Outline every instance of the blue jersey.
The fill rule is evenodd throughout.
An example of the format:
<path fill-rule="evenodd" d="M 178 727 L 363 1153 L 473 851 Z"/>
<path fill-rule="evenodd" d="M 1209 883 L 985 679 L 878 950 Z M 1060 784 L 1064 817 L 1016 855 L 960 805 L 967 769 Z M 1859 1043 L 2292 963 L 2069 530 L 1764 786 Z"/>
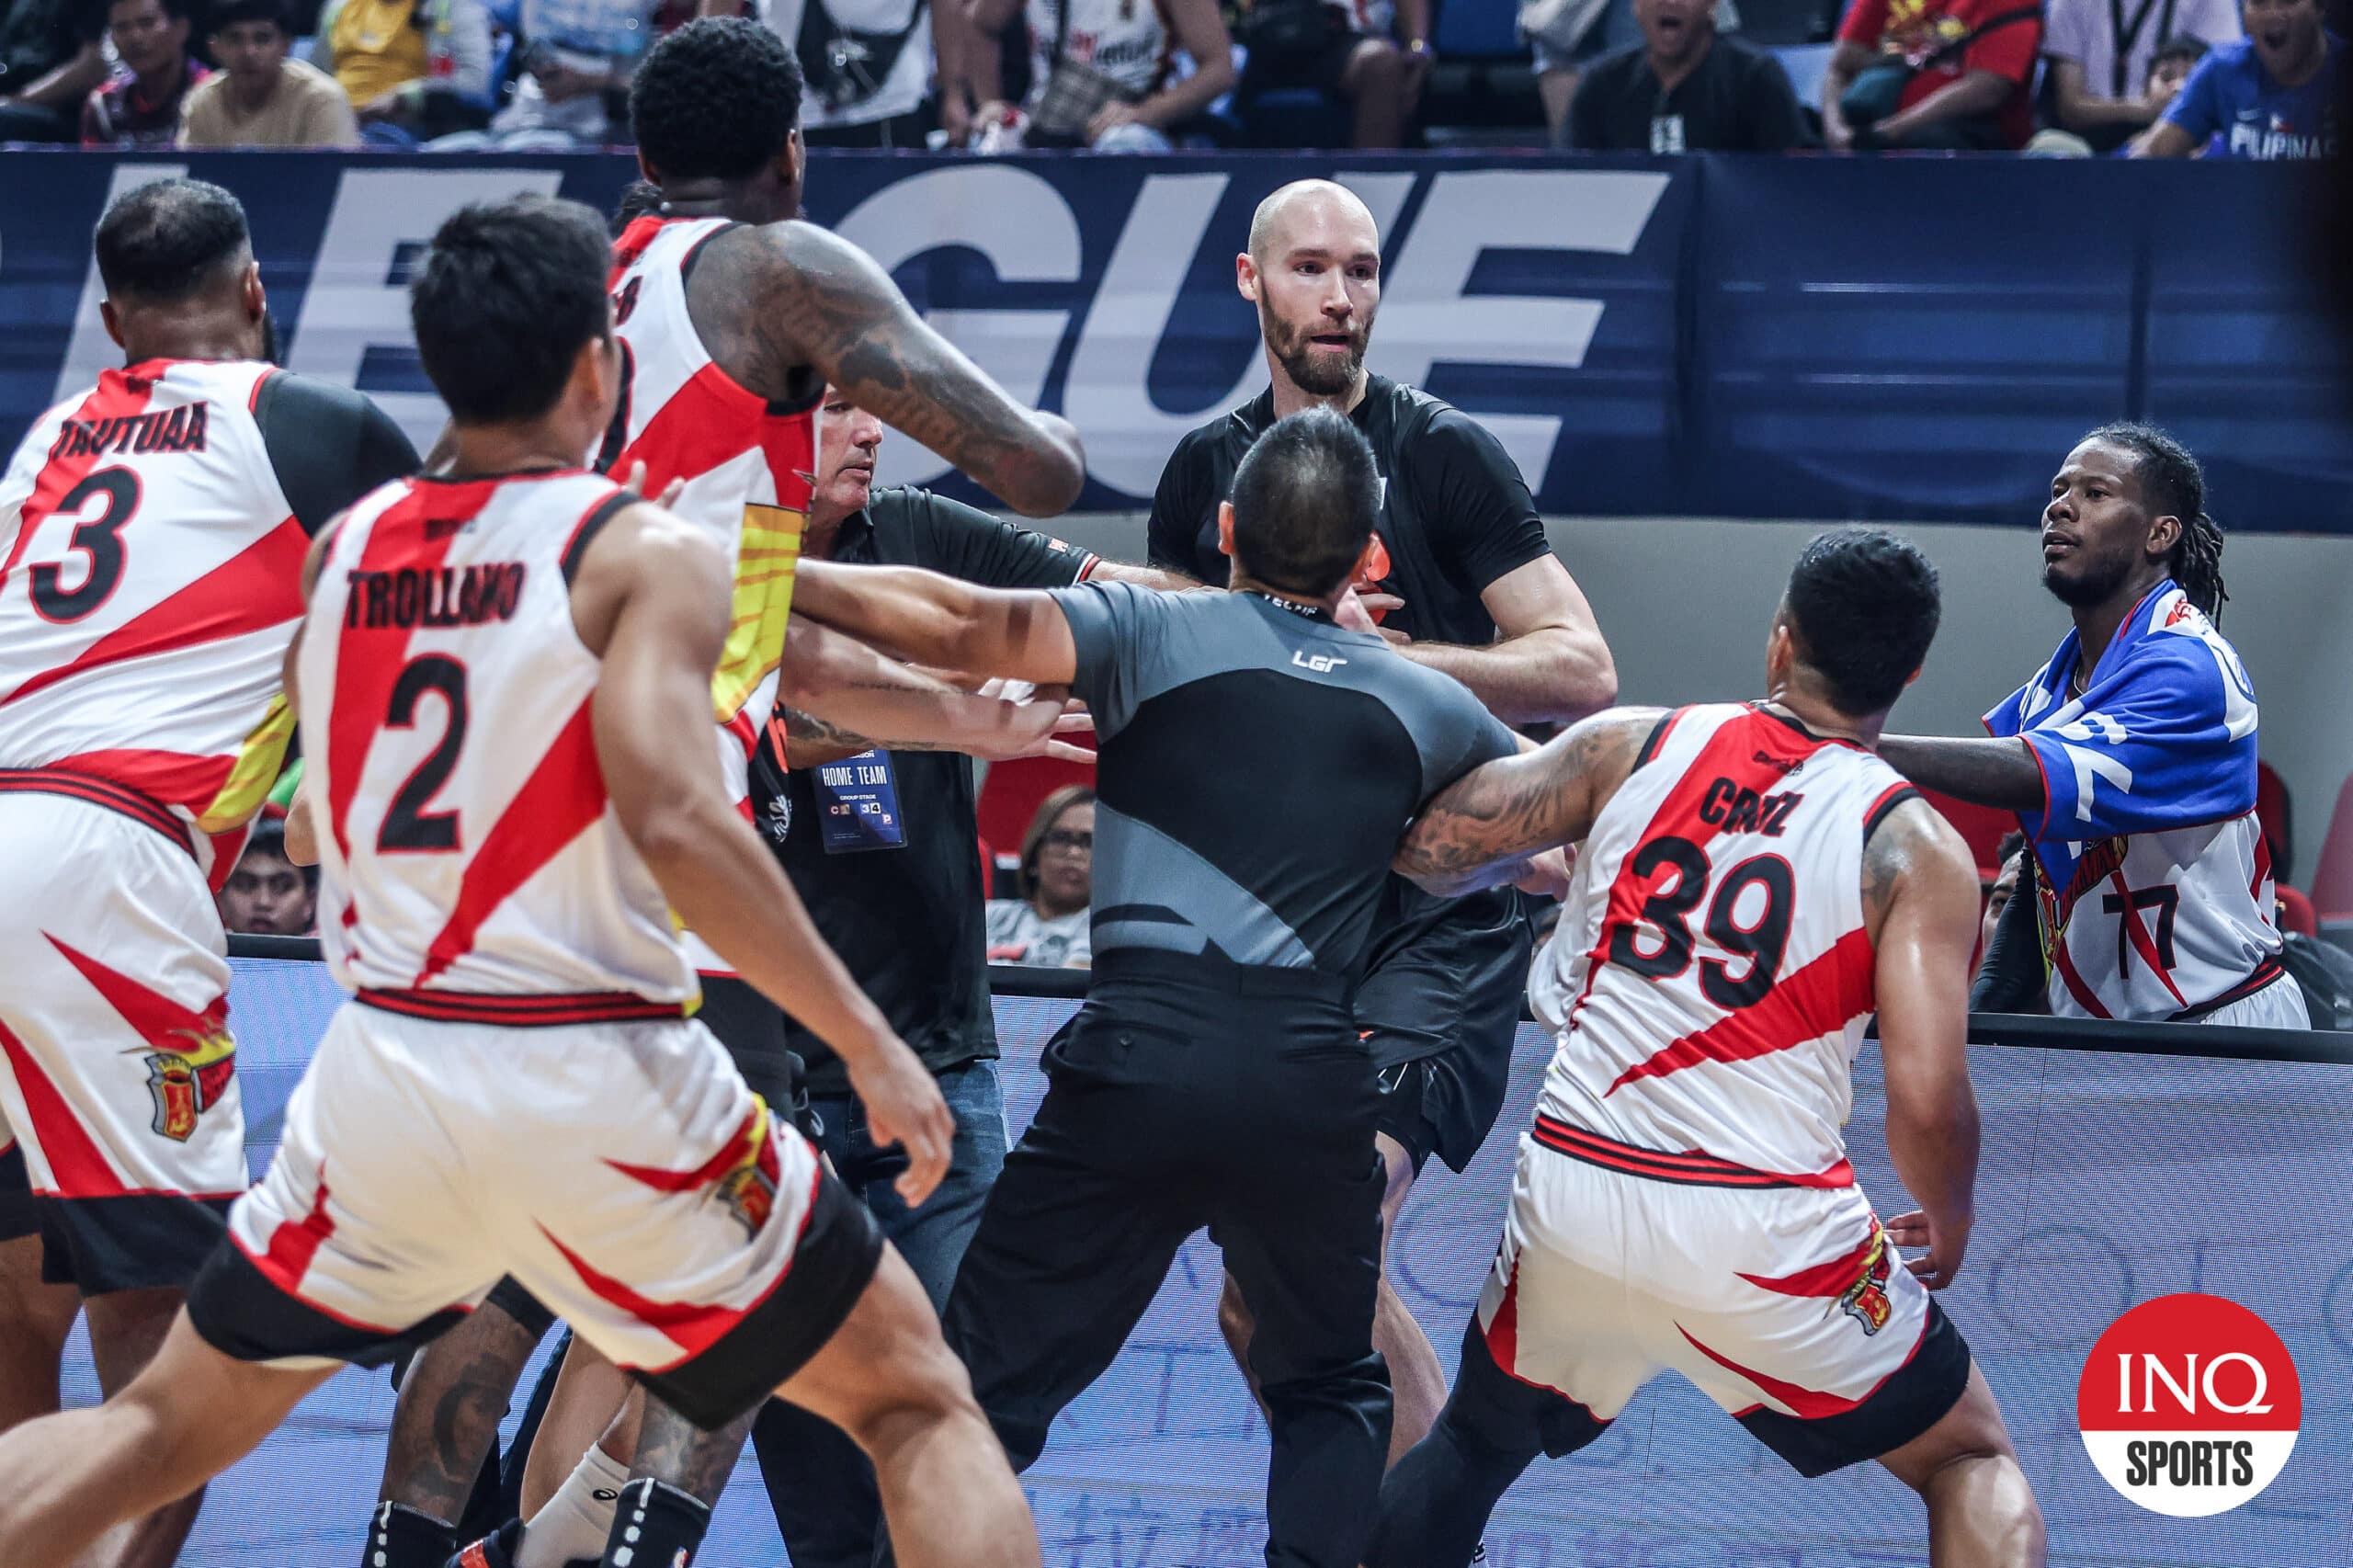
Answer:
<path fill-rule="evenodd" d="M 2039 866 L 2037 899 L 2052 1011 L 2062 1016 L 2151 1020 L 2200 1016 L 2276 979 L 2280 941 L 2271 917 L 2275 895 L 2269 858 L 2256 815 L 2257 709 L 2254 690 L 2234 650 L 2172 580 L 2164 581 L 2136 605 L 2097 661 L 2086 691 L 2070 695 L 2080 646 L 2073 630 L 2037 675 L 1985 717 L 1991 733 L 2023 738 L 2043 775 L 2044 806 L 2018 816 Z"/>
<path fill-rule="evenodd" d="M 2329 34 L 2326 38 L 2327 64 L 2302 86 L 2280 86 L 2264 68 L 2249 39 L 2219 45 L 2202 58 L 2164 117 L 2202 144 L 2220 137 L 2211 155 L 2261 160 L 2317 158 L 2335 154 L 2338 143 L 2332 98 L 2343 61 L 2344 40 Z"/>

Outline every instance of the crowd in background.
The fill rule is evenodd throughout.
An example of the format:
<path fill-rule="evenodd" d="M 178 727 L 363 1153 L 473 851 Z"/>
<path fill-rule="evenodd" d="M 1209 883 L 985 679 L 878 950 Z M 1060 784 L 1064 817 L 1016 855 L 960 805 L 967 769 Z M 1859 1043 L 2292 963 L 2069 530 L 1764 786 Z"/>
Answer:
<path fill-rule="evenodd" d="M 104 146 L 305 147 L 545 151 L 626 144 L 626 84 L 651 42 L 695 14 L 753 9 L 796 48 L 806 75 L 805 139 L 815 146 L 1012 150 L 1555 145 L 1586 151 L 2023 151 L 2039 154 L 2304 159 L 2336 147 L 2331 98 L 2344 48 L 2330 0 L 0 0 L 0 140 Z"/>

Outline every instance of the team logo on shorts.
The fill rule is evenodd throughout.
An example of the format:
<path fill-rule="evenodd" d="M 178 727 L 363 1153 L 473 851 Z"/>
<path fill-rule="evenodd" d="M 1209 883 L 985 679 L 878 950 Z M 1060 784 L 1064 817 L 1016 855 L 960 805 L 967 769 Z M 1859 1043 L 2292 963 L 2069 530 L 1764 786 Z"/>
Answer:
<path fill-rule="evenodd" d="M 155 1134 L 185 1143 L 197 1130 L 200 1115 L 221 1100 L 230 1085 L 234 1073 L 234 1041 L 226 1030 L 216 1024 L 201 1028 L 171 1030 L 171 1034 L 190 1042 L 186 1050 L 158 1050 L 146 1055 L 153 1112 L 151 1126 Z"/>
<path fill-rule="evenodd" d="M 747 1131 L 747 1142 L 738 1162 L 717 1180 L 716 1193 L 752 1236 L 757 1236 L 766 1226 L 774 1210 L 779 1178 L 779 1166 L 770 1119 L 764 1102 L 760 1101 Z"/>
<path fill-rule="evenodd" d="M 1838 1298 L 1837 1306 L 1858 1321 L 1866 1335 L 1874 1335 L 1888 1324 L 1893 1312 L 1888 1288 L 1892 1265 L 1884 1233 L 1874 1218 L 1870 1240 L 1857 1278 Z"/>

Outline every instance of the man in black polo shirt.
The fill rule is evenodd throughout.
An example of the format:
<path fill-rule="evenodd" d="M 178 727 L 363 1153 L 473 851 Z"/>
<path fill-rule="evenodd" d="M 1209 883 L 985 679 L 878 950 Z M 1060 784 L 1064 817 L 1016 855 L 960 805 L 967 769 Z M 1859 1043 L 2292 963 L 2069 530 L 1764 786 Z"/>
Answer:
<path fill-rule="evenodd" d="M 1340 185 L 1305 180 L 1279 188 L 1258 209 L 1236 271 L 1240 292 L 1257 307 L 1272 384 L 1267 393 L 1184 437 L 1162 475 L 1149 526 L 1152 562 L 1222 585 L 1228 562 L 1218 543 L 1218 512 L 1245 451 L 1278 418 L 1319 403 L 1346 414 L 1370 443 L 1381 483 L 1376 539 L 1386 562 L 1365 602 L 1385 617 L 1381 630 L 1407 658 L 1455 676 L 1506 722 L 1567 722 L 1608 706 L 1616 697 L 1615 668 L 1582 592 L 1551 551 L 1527 485 L 1496 439 L 1474 420 L 1421 392 L 1369 374 L 1362 365 L 1380 297 L 1379 234 L 1368 210 Z M 1385 886 L 1355 1011 L 1384 1088 L 1379 1142 L 1386 1169 L 1382 1244 L 1421 1167 L 1433 1152 L 1460 1173 L 1500 1113 L 1533 940 L 1528 905 L 1507 887 L 1447 902 L 1392 877 Z M 1442 1369 L 1428 1339 L 1383 1277 L 1373 1340 L 1387 1360 L 1396 1397 L 1392 1458 L 1424 1436 L 1447 1396 Z M 1220 1318 L 1245 1369 L 1252 1311 L 1229 1278 Z"/>
<path fill-rule="evenodd" d="M 845 1183 L 868 1204 L 938 1306 L 943 1305 L 1007 1146 L 985 960 L 985 890 L 978 859 L 975 781 L 972 759 L 956 752 L 873 749 L 866 739 L 786 707 L 778 710 L 755 764 L 755 818 L 828 944 L 933 1073 L 958 1123 L 950 1171 L 921 1208 L 909 1209 L 892 1184 L 906 1164 L 898 1148 L 876 1149 L 842 1064 L 822 1041 L 788 1017 L 785 1041 L 800 1056 L 822 1147 Z M 1174 585 L 1167 574 L 1099 561 L 1086 551 L 919 488 L 870 488 L 884 426 L 829 389 L 820 426 L 819 472 L 801 559 L 923 567 L 989 587 L 1059 588 L 1087 578 Z M 871 1465 L 836 1427 L 783 1402 L 770 1402 L 753 1429 L 769 1496 L 795 1568 L 867 1568 L 881 1515 Z"/>
<path fill-rule="evenodd" d="M 1811 142 L 1801 108 L 1782 64 L 1769 55 L 1716 34 L 1712 0 L 1634 0 L 1633 12 L 1644 42 L 1612 54 L 1593 66 L 1579 82 L 1568 120 L 1569 144 L 1576 150 L 1677 153 L 1688 151 L 1784 152 Z"/>

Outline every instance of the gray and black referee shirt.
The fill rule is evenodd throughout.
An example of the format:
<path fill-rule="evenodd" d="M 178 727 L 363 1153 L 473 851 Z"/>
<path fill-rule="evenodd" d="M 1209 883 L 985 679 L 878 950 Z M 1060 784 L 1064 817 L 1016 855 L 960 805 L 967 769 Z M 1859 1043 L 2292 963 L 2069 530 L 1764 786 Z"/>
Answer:
<path fill-rule="evenodd" d="M 1095 956 L 1140 948 L 1355 975 L 1366 949 L 1383 881 L 1401 836 L 1424 801 L 1473 767 L 1515 751 L 1516 738 L 1456 680 L 1397 656 L 1379 636 L 1341 630 L 1325 616 L 1248 592 L 1162 593 L 1128 585 L 1087 583 L 1055 591 L 1077 644 L 1075 691 L 1093 711 L 1099 744 L 1092 929 Z"/>

